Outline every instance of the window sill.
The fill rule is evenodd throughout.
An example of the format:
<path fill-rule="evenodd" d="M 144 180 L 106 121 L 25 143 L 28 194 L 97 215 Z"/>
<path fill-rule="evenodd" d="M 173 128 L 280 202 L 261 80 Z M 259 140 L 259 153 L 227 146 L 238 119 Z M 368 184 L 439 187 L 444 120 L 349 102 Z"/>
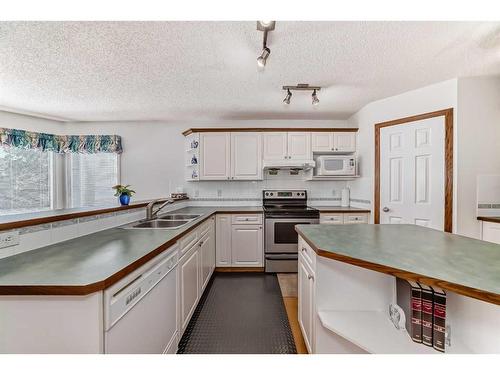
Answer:
<path fill-rule="evenodd" d="M 146 207 L 151 200 L 135 202 L 127 206 L 116 205 L 112 205 L 101 207 L 88 207 L 69 209 L 62 209 L 29 213 L 0 216 L 0 231 L 15 229 L 25 227 L 61 221 L 90 216 L 134 209 Z M 165 202 L 167 198 L 163 198 L 158 201 L 161 202 Z M 173 200 L 180 201 L 188 198 Z"/>

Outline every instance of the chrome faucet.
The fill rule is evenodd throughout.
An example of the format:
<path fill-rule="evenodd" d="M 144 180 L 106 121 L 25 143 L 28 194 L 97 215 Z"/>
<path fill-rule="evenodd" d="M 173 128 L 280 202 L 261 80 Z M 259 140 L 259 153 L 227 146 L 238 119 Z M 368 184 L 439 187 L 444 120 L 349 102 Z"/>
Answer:
<path fill-rule="evenodd" d="M 167 201 L 162 204 L 159 208 L 155 209 L 154 208 L 155 205 L 159 203 L 160 199 L 156 199 L 152 201 L 146 206 L 146 220 L 151 220 L 155 218 L 159 211 L 160 211 L 166 206 L 175 202 L 173 199 L 167 199 Z"/>

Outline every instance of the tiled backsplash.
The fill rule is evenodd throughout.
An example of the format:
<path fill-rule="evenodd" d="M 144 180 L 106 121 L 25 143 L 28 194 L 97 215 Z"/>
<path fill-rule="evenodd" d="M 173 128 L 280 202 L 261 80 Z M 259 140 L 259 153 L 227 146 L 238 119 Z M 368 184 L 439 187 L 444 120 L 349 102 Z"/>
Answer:
<path fill-rule="evenodd" d="M 14 230 L 4 231 L 6 232 L 19 231 L 20 241 L 18 245 L 0 249 L 0 259 L 53 244 L 118 226 L 145 218 L 145 208 L 137 208 L 124 211 L 120 211 L 98 215 L 90 216 L 33 226 L 24 227 Z M 178 209 L 186 206 L 187 202 L 180 202 L 167 207 L 164 211 Z"/>

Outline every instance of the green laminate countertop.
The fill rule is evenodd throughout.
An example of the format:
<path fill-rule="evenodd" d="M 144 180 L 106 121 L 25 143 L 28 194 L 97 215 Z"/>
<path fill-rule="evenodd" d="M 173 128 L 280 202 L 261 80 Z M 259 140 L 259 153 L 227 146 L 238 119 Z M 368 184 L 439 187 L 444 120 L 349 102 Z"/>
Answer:
<path fill-rule="evenodd" d="M 198 213 L 203 215 L 179 229 L 132 229 L 114 228 L 98 232 L 9 257 L 0 260 L 0 294 L 76 294 L 85 295 L 108 287 L 171 246 L 183 235 L 215 213 L 242 213 L 246 212 L 255 213 L 262 212 L 262 208 L 258 206 L 242 207 L 238 206 L 222 207 L 198 207 L 182 208 L 168 213 Z"/>
<path fill-rule="evenodd" d="M 488 302 L 500 304 L 500 245 L 413 225 L 392 225 L 355 224 L 338 226 L 322 225 L 297 225 L 296 229 L 306 242 L 315 250 L 318 255 L 407 279 L 414 280 Z"/>

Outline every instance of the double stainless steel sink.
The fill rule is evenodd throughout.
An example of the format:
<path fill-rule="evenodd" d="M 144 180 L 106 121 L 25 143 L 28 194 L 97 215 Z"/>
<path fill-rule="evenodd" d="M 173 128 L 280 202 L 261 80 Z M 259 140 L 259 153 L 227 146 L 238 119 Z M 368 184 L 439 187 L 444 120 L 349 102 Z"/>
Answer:
<path fill-rule="evenodd" d="M 133 223 L 124 227 L 127 229 L 176 229 L 181 227 L 187 224 L 191 221 L 203 215 L 201 214 L 163 214 L 152 220 L 141 221 L 138 223 Z"/>

